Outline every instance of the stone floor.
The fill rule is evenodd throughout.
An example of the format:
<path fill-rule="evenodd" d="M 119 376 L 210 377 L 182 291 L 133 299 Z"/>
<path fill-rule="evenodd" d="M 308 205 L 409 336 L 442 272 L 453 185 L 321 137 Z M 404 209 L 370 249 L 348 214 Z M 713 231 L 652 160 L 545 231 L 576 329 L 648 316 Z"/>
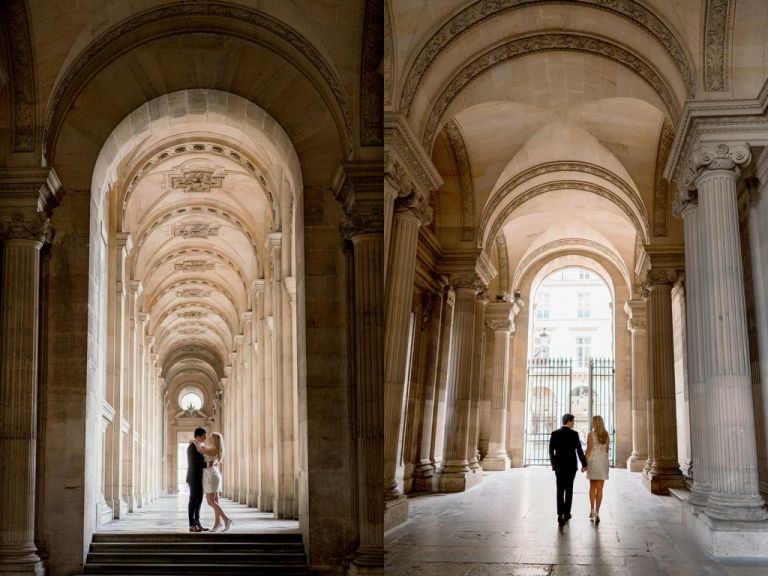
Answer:
<path fill-rule="evenodd" d="M 158 500 L 138 509 L 124 518 L 107 523 L 100 528 L 98 532 L 188 532 L 187 508 L 188 496 L 185 494 L 161 496 Z M 299 522 L 294 520 L 275 520 L 270 513 L 264 513 L 227 499 L 221 499 L 222 508 L 227 515 L 235 522 L 230 532 L 266 533 L 299 533 Z M 215 521 L 213 511 L 204 500 L 201 510 L 201 523 L 210 529 Z"/>
<path fill-rule="evenodd" d="M 574 490 L 573 518 L 561 533 L 556 523 L 555 475 L 546 468 L 527 468 L 485 473 L 483 483 L 466 493 L 422 495 L 409 499 L 409 520 L 385 534 L 385 574 L 401 576 L 760 576 L 768 576 L 768 564 L 725 565 L 708 558 L 681 525 L 680 502 L 672 497 L 653 496 L 642 487 L 640 477 L 625 470 L 611 470 L 611 478 L 606 483 L 600 525 L 589 522 L 588 480 L 581 474 L 577 475 Z"/>

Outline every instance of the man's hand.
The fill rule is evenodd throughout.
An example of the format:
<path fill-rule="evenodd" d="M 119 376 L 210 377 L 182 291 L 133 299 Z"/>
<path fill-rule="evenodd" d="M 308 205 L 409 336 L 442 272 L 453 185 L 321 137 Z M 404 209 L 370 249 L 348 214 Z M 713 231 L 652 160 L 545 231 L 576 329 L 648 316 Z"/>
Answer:
<path fill-rule="evenodd" d="M 581 469 L 581 472 L 584 473 L 587 471 L 587 466 L 583 466 Z"/>

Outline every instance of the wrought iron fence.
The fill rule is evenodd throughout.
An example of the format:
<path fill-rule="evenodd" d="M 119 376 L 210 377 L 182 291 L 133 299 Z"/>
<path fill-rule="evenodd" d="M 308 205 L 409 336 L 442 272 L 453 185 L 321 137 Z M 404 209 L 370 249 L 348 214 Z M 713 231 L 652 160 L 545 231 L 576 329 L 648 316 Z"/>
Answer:
<path fill-rule="evenodd" d="M 561 415 L 571 412 L 576 418 L 575 428 L 580 434 L 582 442 L 586 445 L 586 434 L 590 431 L 592 415 L 598 414 L 602 416 L 611 437 L 610 464 L 615 466 L 615 405 L 614 364 L 611 358 L 590 359 L 587 374 L 581 373 L 575 382 L 572 359 L 568 358 L 532 358 L 528 360 L 527 378 L 524 465 L 549 465 L 548 449 L 551 432 L 561 426 Z"/>

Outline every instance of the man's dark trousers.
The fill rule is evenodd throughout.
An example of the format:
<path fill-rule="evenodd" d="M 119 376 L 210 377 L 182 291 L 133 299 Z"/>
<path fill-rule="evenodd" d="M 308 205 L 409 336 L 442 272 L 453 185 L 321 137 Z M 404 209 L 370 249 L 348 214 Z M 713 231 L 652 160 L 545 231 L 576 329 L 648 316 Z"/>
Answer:
<path fill-rule="evenodd" d="M 189 526 L 196 526 L 200 524 L 200 517 L 199 519 L 201 505 L 203 500 L 203 491 L 202 480 L 199 482 L 188 482 L 190 493 L 188 508 Z"/>
<path fill-rule="evenodd" d="M 557 493 L 557 511 L 559 520 L 564 521 L 570 519 L 573 491 L 573 484 L 578 467 L 579 460 L 584 467 L 588 465 L 582 449 L 578 433 L 568 426 L 564 425 L 559 429 L 552 432 L 549 445 L 550 462 L 556 475 Z"/>
<path fill-rule="evenodd" d="M 571 515 L 571 511 L 573 495 L 573 485 L 577 469 L 571 470 L 556 470 L 557 500 L 557 513 L 559 517 L 569 518 Z"/>

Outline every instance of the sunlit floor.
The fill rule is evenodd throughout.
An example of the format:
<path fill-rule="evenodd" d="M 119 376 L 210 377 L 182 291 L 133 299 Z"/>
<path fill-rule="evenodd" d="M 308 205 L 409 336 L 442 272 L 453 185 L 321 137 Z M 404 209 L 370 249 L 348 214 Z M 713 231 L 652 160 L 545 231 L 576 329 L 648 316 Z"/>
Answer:
<path fill-rule="evenodd" d="M 640 475 L 613 469 L 606 484 L 600 524 L 595 525 L 589 521 L 588 482 L 583 474 L 577 474 L 574 491 L 573 518 L 561 533 L 557 524 L 554 473 L 545 468 L 527 468 L 501 472 L 485 473 L 482 484 L 465 493 L 423 495 L 409 499 L 409 520 L 385 534 L 385 574 L 401 576 L 767 576 L 768 563 L 731 566 L 714 561 L 707 557 L 681 525 L 680 503 L 676 498 L 651 495 L 641 484 Z"/>
<path fill-rule="evenodd" d="M 98 532 L 188 532 L 188 519 L 187 512 L 188 494 L 162 496 L 158 500 L 142 507 L 122 518 L 103 525 Z M 264 513 L 224 498 L 220 499 L 224 513 L 231 517 L 234 523 L 230 531 L 234 532 L 265 533 L 299 533 L 299 523 L 295 520 L 275 520 L 270 513 Z M 204 500 L 201 510 L 201 525 L 211 528 L 214 522 L 213 510 Z"/>

